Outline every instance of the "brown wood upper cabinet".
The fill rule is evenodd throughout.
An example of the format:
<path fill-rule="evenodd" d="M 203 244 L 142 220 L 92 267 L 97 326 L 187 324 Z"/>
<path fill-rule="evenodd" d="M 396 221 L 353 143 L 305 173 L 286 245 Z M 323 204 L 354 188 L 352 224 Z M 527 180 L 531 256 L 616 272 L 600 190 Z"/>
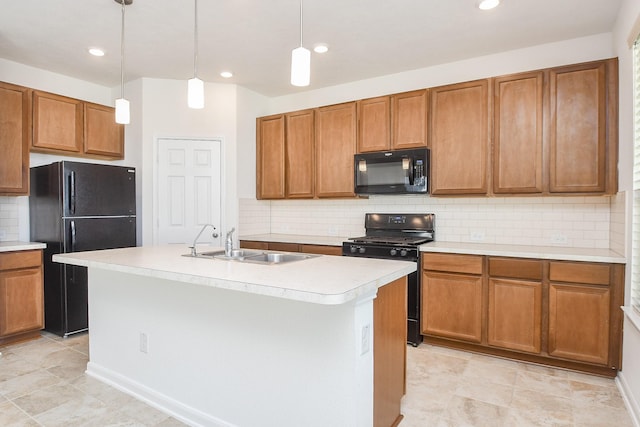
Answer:
<path fill-rule="evenodd" d="M 493 154 L 493 192 L 498 194 L 513 193 L 541 193 L 543 189 L 543 127 L 544 71 L 533 72 L 495 78 L 494 84 L 494 121 Z"/>
<path fill-rule="evenodd" d="M 83 157 L 90 157 L 112 159 L 124 159 L 124 126 L 116 123 L 113 108 L 45 92 L 34 90 L 32 103 L 33 123 L 33 133 L 31 147 L 31 151 Z"/>
<path fill-rule="evenodd" d="M 256 177 L 257 199 L 280 199 L 285 197 L 285 119 L 283 114 L 265 117 L 258 118 L 256 128 L 257 145 L 256 161 L 257 159 Z"/>
<path fill-rule="evenodd" d="M 425 89 L 357 101 L 358 119 L 358 136 L 357 149 L 358 153 L 426 147 L 427 143 L 427 90 Z"/>
<path fill-rule="evenodd" d="M 314 197 L 314 110 L 303 110 L 284 114 L 257 118 L 257 139 L 257 171 L 256 175 L 257 199 L 310 198 Z"/>
<path fill-rule="evenodd" d="M 2 122 L 0 129 L 0 150 L 3 154 L 0 158 L 0 195 L 29 195 L 29 156 L 30 124 L 31 117 L 30 110 L 30 92 L 28 88 L 0 82 L 0 115 Z"/>
<path fill-rule="evenodd" d="M 601 61 L 551 69 L 549 73 L 550 98 L 549 127 L 549 192 L 554 193 L 598 193 L 607 192 L 612 194 L 617 191 L 617 58 L 605 61 Z"/>
<path fill-rule="evenodd" d="M 350 102 L 316 109 L 315 132 L 315 149 L 316 171 L 315 188 L 317 197 L 354 197 L 354 181 L 353 160 L 356 149 L 356 102 Z"/>
<path fill-rule="evenodd" d="M 430 89 L 430 103 L 429 140 L 431 151 L 431 193 L 435 195 L 486 194 L 488 189 L 488 166 L 490 146 L 490 117 L 491 104 L 489 79 L 475 81 L 438 87 Z"/>

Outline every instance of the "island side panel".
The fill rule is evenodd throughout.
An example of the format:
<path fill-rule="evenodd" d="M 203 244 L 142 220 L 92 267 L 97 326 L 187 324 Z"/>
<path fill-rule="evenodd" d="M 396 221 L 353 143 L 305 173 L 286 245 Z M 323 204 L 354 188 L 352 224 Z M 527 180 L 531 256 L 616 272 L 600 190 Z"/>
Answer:
<path fill-rule="evenodd" d="M 373 351 L 362 352 L 362 325 L 373 324 L 373 296 L 341 305 L 312 304 L 94 268 L 89 268 L 90 360 L 87 373 L 145 400 L 191 424 L 222 426 L 371 426 L 373 415 Z"/>

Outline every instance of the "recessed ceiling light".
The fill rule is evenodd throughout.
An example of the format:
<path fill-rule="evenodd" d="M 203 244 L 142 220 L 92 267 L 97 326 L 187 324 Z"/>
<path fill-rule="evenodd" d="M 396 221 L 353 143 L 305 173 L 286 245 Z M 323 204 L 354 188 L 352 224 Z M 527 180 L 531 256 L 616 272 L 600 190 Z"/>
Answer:
<path fill-rule="evenodd" d="M 325 53 L 329 50 L 328 45 L 323 43 L 319 43 L 314 46 L 314 51 L 317 53 Z"/>
<path fill-rule="evenodd" d="M 233 73 L 229 71 L 224 71 L 219 74 L 224 78 L 231 78 L 233 75 Z"/>
<path fill-rule="evenodd" d="M 100 57 L 105 55 L 105 53 L 102 49 L 98 48 L 89 48 L 88 50 L 91 55 L 95 56 Z"/>
<path fill-rule="evenodd" d="M 488 10 L 492 9 L 496 7 L 500 4 L 500 0 L 480 0 L 478 4 L 478 8 L 482 10 Z"/>

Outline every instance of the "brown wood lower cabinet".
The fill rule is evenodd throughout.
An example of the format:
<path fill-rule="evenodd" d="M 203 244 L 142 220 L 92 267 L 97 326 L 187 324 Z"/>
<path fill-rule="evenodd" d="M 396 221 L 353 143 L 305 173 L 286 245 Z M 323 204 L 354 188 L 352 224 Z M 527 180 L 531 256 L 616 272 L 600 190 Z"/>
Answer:
<path fill-rule="evenodd" d="M 43 281 L 42 250 L 31 250 L 0 253 L 0 345 L 32 338 L 38 336 L 40 331 L 44 326 Z"/>
<path fill-rule="evenodd" d="M 622 315 L 620 307 L 623 303 L 624 264 L 556 261 L 502 257 L 424 253 L 422 257 L 423 278 L 422 287 L 422 330 L 425 342 L 487 353 L 510 358 L 578 370 L 614 377 L 621 365 Z"/>
<path fill-rule="evenodd" d="M 262 241 L 240 240 L 240 247 L 246 249 L 267 250 L 271 250 L 289 252 L 299 252 L 313 254 L 327 255 L 342 256 L 342 250 L 341 246 L 307 244 L 301 244 L 285 242 L 270 242 Z"/>

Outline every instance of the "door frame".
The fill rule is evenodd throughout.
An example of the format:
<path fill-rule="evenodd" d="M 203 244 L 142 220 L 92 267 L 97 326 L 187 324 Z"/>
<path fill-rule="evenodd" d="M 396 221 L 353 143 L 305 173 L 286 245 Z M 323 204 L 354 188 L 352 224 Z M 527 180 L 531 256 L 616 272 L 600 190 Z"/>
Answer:
<path fill-rule="evenodd" d="M 152 204 L 153 206 L 152 219 L 153 224 L 152 229 L 152 243 L 155 245 L 159 244 L 159 220 L 158 205 L 160 186 L 158 185 L 159 181 L 158 170 L 159 172 L 159 140 L 188 141 L 205 141 L 218 142 L 220 145 L 220 188 L 221 207 L 220 218 L 220 233 L 227 229 L 226 225 L 227 219 L 225 206 L 227 206 L 226 181 L 226 157 L 224 137 L 176 137 L 158 136 L 154 138 L 153 149 L 153 197 Z"/>

